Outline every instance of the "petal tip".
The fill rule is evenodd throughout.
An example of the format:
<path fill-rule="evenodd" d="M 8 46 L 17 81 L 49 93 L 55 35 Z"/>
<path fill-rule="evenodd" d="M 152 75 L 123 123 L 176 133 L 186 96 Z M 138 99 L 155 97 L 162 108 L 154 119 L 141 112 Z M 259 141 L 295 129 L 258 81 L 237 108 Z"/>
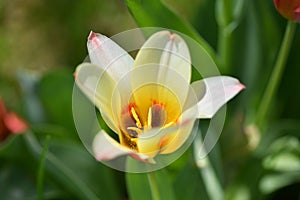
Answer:
<path fill-rule="evenodd" d="M 111 158 L 107 156 L 100 154 L 102 155 L 94 155 L 94 157 L 96 160 L 101 162 L 102 161 L 106 161 L 111 160 Z"/>
<path fill-rule="evenodd" d="M 88 35 L 88 40 L 92 40 L 97 37 L 97 34 L 91 30 L 89 36 Z"/>
<path fill-rule="evenodd" d="M 169 32 L 170 36 L 170 40 L 174 40 L 175 39 L 177 35 L 175 33 Z"/>
<path fill-rule="evenodd" d="M 168 35 L 169 39 L 169 40 L 173 41 L 179 36 L 175 33 L 170 31 L 164 31 L 163 30 L 164 34 Z"/>
<path fill-rule="evenodd" d="M 74 78 L 77 79 L 78 75 L 77 71 L 76 70 L 73 74 Z"/>
<path fill-rule="evenodd" d="M 90 43 L 92 46 L 92 47 L 96 48 L 100 46 L 102 39 L 100 36 L 101 36 L 101 35 L 92 31 L 91 31 L 88 37 L 88 47 Z"/>
<path fill-rule="evenodd" d="M 241 83 L 239 83 L 238 87 L 239 87 L 241 91 L 246 89 L 246 86 Z"/>

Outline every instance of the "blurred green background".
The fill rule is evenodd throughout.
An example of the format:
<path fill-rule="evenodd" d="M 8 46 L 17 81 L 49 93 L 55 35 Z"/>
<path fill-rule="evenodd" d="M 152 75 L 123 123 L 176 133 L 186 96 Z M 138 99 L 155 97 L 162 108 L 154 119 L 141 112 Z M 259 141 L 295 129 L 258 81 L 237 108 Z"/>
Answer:
<path fill-rule="evenodd" d="M 10 110 L 14 110 L 30 124 L 30 130 L 25 134 L 10 137 L 0 144 L 0 199 L 38 199 L 39 195 L 46 199 L 152 199 L 146 174 L 127 174 L 113 170 L 94 160 L 80 142 L 73 123 L 72 107 L 73 72 L 76 66 L 82 62 L 87 55 L 86 38 L 91 30 L 110 36 L 126 30 L 138 27 L 156 26 L 177 30 L 189 35 L 203 45 L 218 64 L 220 73 L 236 77 L 248 88 L 229 103 L 225 128 L 217 145 L 201 165 L 195 161 L 192 147 L 182 157 L 165 169 L 155 172 L 160 187 L 159 192 L 164 199 L 300 199 L 300 84 L 297 83 L 300 72 L 299 58 L 300 32 L 298 25 L 287 62 L 277 94 L 272 100 L 271 111 L 258 128 L 256 123 L 257 111 L 274 65 L 285 29 L 286 20 L 277 13 L 271 0 L 166 0 L 162 2 L 158 0 L 114 0 L 110 1 L 100 0 L 26 0 L 0 0 L 0 96 Z M 47 156 L 43 156 L 43 147 L 48 143 Z M 200 127 L 205 129 L 207 120 Z"/>

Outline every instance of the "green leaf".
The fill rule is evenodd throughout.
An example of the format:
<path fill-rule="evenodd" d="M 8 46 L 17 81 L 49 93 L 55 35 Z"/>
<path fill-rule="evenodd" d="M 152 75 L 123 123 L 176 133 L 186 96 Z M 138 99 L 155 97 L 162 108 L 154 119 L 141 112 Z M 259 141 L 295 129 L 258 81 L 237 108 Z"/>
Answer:
<path fill-rule="evenodd" d="M 7 139 L 6 137 L 5 141 L 0 142 L 0 158 L 6 159 L 13 162 L 22 163 L 24 167 L 34 168 L 35 167 L 35 163 L 33 163 L 33 160 L 31 156 L 30 157 L 30 153 L 27 149 L 23 139 L 23 135 L 19 134 L 20 135 L 10 135 Z"/>
<path fill-rule="evenodd" d="M 219 61 L 221 65 L 223 72 L 228 73 L 232 67 L 235 61 L 234 47 L 236 38 L 237 38 L 236 30 L 239 26 L 242 19 L 243 14 L 245 10 L 245 6 L 246 0 L 217 0 L 216 3 L 216 18 L 218 23 L 219 29 L 218 47 Z"/>
<path fill-rule="evenodd" d="M 198 42 L 202 46 L 205 48 L 205 49 L 214 60 L 215 57 L 214 52 L 207 42 L 202 38 L 192 26 L 177 15 L 159 0 L 126 0 L 126 3 L 132 15 L 137 23 L 141 27 L 158 27 L 170 29 L 180 32 L 189 36 Z M 153 32 L 147 34 L 153 34 Z"/>
<path fill-rule="evenodd" d="M 48 149 L 49 144 L 51 137 L 49 136 L 47 136 L 46 139 L 41 156 L 41 158 L 39 164 L 37 178 L 37 190 L 39 199 L 43 199 L 44 187 L 44 171 L 46 156 Z"/>
<path fill-rule="evenodd" d="M 26 113 L 26 118 L 32 123 L 40 123 L 45 121 L 44 110 L 37 92 L 37 88 L 40 80 L 40 76 L 36 73 L 23 69 L 19 69 L 17 75 L 17 79 L 22 91 L 23 96 L 22 99 L 22 104 L 24 109 Z"/>
<path fill-rule="evenodd" d="M 296 137 L 288 136 L 284 136 L 286 137 L 279 138 L 273 142 L 267 150 L 268 154 L 265 158 L 263 163 L 265 168 L 272 170 L 280 171 L 285 172 L 293 171 L 296 172 L 296 171 L 300 172 L 300 144 L 297 138 Z"/>
<path fill-rule="evenodd" d="M 67 70 L 56 70 L 44 75 L 40 81 L 38 91 L 40 98 L 45 110 L 45 113 L 49 121 L 52 123 L 60 125 L 70 130 L 75 132 L 72 114 L 72 94 L 74 81 L 73 76 L 71 71 Z"/>
<path fill-rule="evenodd" d="M 149 179 L 154 179 L 156 186 L 159 199 L 164 200 L 171 200 L 175 199 L 175 198 L 171 182 L 170 183 L 170 178 L 166 169 L 163 169 L 152 172 L 148 172 L 152 174 L 143 173 L 137 174 L 139 173 L 126 173 L 126 179 L 127 187 L 129 194 L 131 200 L 138 200 L 142 199 L 145 200 L 150 199 L 148 200 L 155 199 L 155 198 L 152 193 L 151 187 L 149 183 Z M 130 162 L 133 158 L 128 157 L 128 164 L 129 166 L 134 164 L 136 162 Z"/>
<path fill-rule="evenodd" d="M 244 0 L 217 0 L 216 7 L 216 15 L 217 21 L 220 27 L 228 28 L 231 29 L 230 31 L 234 30 L 235 26 L 236 28 L 240 22 L 242 16 L 245 12 L 243 11 L 246 11 L 245 6 L 246 1 Z"/>
<path fill-rule="evenodd" d="M 247 92 L 242 95 L 243 99 L 242 100 L 250 109 L 248 109 L 248 116 L 250 123 L 256 116 L 256 104 L 260 103 L 262 95 L 275 59 L 280 42 L 280 32 L 278 24 L 272 15 L 272 9 L 274 10 L 273 3 L 266 1 L 254 0 L 248 2 L 246 18 L 242 21 L 238 30 L 234 37 L 235 41 L 233 57 L 232 70 L 234 72 L 239 73 L 240 79 L 247 87 Z M 255 110 L 250 108 L 255 106 Z"/>
<path fill-rule="evenodd" d="M 205 183 L 204 183 L 198 168 L 197 167 L 194 162 L 192 156 L 191 156 L 190 160 L 186 164 L 182 170 L 178 173 L 176 178 L 174 181 L 174 187 L 175 195 L 177 200 L 186 199 L 199 199 L 204 200 L 209 199 L 209 197 L 205 187 Z"/>
<path fill-rule="evenodd" d="M 293 174 L 300 172 L 294 170 L 299 164 L 299 142 L 298 140 L 300 128 L 298 120 L 281 120 L 273 123 L 262 137 L 256 150 L 250 155 L 244 157 L 245 161 L 239 160 L 240 165 L 234 179 L 230 181 L 230 185 L 226 189 L 226 199 L 258 199 L 262 194 L 260 193 L 269 193 L 279 188 L 290 184 L 299 178 Z M 292 159 L 291 166 L 289 163 L 288 159 Z M 280 170 L 270 174 L 270 171 L 274 172 L 274 170 Z M 294 178 L 290 177 L 294 176 Z"/>
<path fill-rule="evenodd" d="M 278 147 L 282 147 L 285 148 L 286 144 L 290 143 L 293 144 L 286 149 L 287 150 L 296 146 L 297 142 L 297 137 L 299 141 L 300 124 L 299 126 L 300 122 L 299 120 L 285 120 L 281 119 L 281 120 L 276 121 L 270 125 L 265 134 L 261 137 L 259 145 L 255 151 L 255 155 L 262 157 L 265 157 L 269 155 L 273 152 L 279 152 L 283 150 Z M 270 149 L 267 152 L 266 149 Z"/>
<path fill-rule="evenodd" d="M 266 194 L 268 194 L 287 186 L 292 184 L 295 183 L 299 182 L 300 178 L 299 172 L 293 172 L 289 173 L 281 173 L 266 175 L 261 180 L 259 185 L 262 192 Z"/>
<path fill-rule="evenodd" d="M 10 199 L 19 200 L 26 200 L 37 199 L 36 192 L 35 180 L 27 169 L 20 165 L 16 165 L 15 163 L 11 163 L 1 159 L 0 170 L 0 182 L 1 200 L 12 200 Z M 63 197 L 62 193 L 61 193 L 53 188 L 47 187 L 44 192 L 44 199 L 58 199 Z"/>
<path fill-rule="evenodd" d="M 151 198 L 152 196 L 150 187 L 147 176 L 146 174 L 140 174 L 126 173 L 126 177 L 127 187 L 129 193 L 130 199 L 135 200 L 143 199 L 146 200 L 151 200 Z"/>
<path fill-rule="evenodd" d="M 49 151 L 46 156 L 45 171 L 54 178 L 54 179 L 64 190 L 80 199 L 121 199 L 120 187 L 117 187 L 116 178 L 114 172 L 110 169 L 97 162 L 85 149 L 84 147 L 77 144 L 52 140 L 49 147 Z M 39 159 L 42 152 L 41 146 L 33 135 L 29 133 L 24 136 L 28 147 L 36 158 Z"/>
<path fill-rule="evenodd" d="M 264 170 L 261 165 L 261 160 L 258 159 L 254 157 L 247 157 L 247 161 L 241 166 L 239 167 L 239 171 L 233 181 L 232 179 L 230 185 L 226 188 L 225 193 L 225 200 L 238 200 L 242 199 L 244 200 L 257 199 L 261 199 L 262 195 L 260 190 L 259 189 L 259 183 Z"/>
<path fill-rule="evenodd" d="M 198 134 L 195 139 L 193 145 L 194 143 L 194 156 L 196 164 L 202 177 L 203 181 L 205 185 L 205 188 L 211 200 L 212 199 L 223 199 L 223 189 L 222 187 L 220 175 L 218 176 L 215 169 L 213 167 L 208 156 L 208 154 L 206 157 L 202 158 L 200 153 L 204 154 L 203 153 L 204 150 L 202 149 L 205 144 L 203 143 L 202 138 L 200 134 Z M 219 162 L 218 161 L 218 166 L 220 166 Z M 219 157 L 215 157 L 215 159 L 217 158 Z"/>
<path fill-rule="evenodd" d="M 36 181 L 35 174 L 37 170 L 37 163 L 28 150 L 27 146 L 24 140 L 24 135 L 18 135 L 7 138 L 4 142 L 0 143 L 0 183 L 6 183 L 4 184 L 0 184 L 1 199 L 6 200 L 14 199 L 18 200 L 37 199 L 36 185 Z M 44 199 L 61 199 L 66 196 L 65 192 L 54 186 L 48 179 L 44 184 Z"/>

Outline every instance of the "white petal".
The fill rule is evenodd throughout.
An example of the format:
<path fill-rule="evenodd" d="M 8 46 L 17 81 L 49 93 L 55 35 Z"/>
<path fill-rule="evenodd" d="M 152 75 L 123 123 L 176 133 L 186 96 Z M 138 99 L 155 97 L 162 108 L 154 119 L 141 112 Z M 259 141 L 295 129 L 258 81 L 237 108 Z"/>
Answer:
<path fill-rule="evenodd" d="M 191 62 L 189 50 L 185 42 L 179 35 L 172 33 L 168 31 L 162 31 L 152 35 L 145 43 L 142 47 L 138 53 L 133 66 L 137 67 L 149 64 L 159 64 L 171 68 L 181 75 L 189 82 L 191 77 Z M 165 74 L 161 74 L 162 76 Z"/>
<path fill-rule="evenodd" d="M 104 69 L 107 70 L 111 77 L 116 81 L 120 80 L 123 76 L 131 70 L 133 66 L 133 59 L 128 53 L 112 40 L 103 35 L 91 32 L 88 38 L 87 45 L 91 62 Z"/>
<path fill-rule="evenodd" d="M 147 162 L 149 157 L 145 155 L 140 154 L 132 150 L 121 145 L 107 134 L 105 131 L 101 130 L 95 137 L 93 143 L 93 150 L 95 158 L 99 161 L 109 160 L 125 155 L 129 155 L 135 158 L 136 159 Z"/>
<path fill-rule="evenodd" d="M 191 77 L 191 61 L 189 50 L 185 42 L 179 35 L 172 33 L 168 31 L 162 31 L 152 35 L 145 43 L 142 47 L 138 53 L 134 62 L 134 67 L 147 67 L 151 68 L 153 67 L 160 66 L 159 67 L 155 75 L 157 82 L 158 82 L 164 85 L 181 84 L 179 94 L 181 100 L 184 101 L 186 97 Z M 182 84 L 182 79 L 186 83 Z M 174 74 L 176 74 L 175 76 L 180 77 L 178 78 L 174 77 Z"/>
<path fill-rule="evenodd" d="M 236 79 L 231 77 L 225 76 L 217 76 L 208 78 L 198 81 L 192 83 L 191 85 L 197 95 L 199 95 L 199 101 L 197 105 L 198 118 L 212 118 L 215 113 L 226 103 L 236 95 L 242 90 L 246 87 Z"/>
<path fill-rule="evenodd" d="M 186 43 L 185 42 L 181 37 L 175 34 L 172 34 L 168 33 L 169 37 L 165 47 L 161 56 L 160 63 L 161 65 L 166 66 L 174 70 L 179 74 L 185 78 L 187 82 L 190 82 L 191 76 L 191 60 L 189 50 Z"/>
<path fill-rule="evenodd" d="M 118 132 L 117 124 L 115 122 L 112 112 L 112 98 L 113 92 L 116 92 L 115 82 L 103 69 L 98 67 L 95 65 L 88 63 L 83 63 L 76 68 L 75 77 L 75 81 L 78 86 L 81 90 L 99 109 L 103 118 L 107 124 L 114 132 Z M 115 98 L 119 96 L 114 95 Z M 117 104 L 113 106 L 118 106 Z"/>

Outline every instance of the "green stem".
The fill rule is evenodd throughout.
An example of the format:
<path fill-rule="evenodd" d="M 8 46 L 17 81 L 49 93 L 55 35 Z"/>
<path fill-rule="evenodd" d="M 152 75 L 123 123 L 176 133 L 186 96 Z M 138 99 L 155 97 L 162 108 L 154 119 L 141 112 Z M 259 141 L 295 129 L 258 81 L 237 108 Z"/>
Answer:
<path fill-rule="evenodd" d="M 149 172 L 148 174 L 147 172 L 148 180 L 149 182 L 152 195 L 152 199 L 155 200 L 160 200 L 160 198 L 157 184 L 156 179 L 154 173 L 155 172 Z"/>
<path fill-rule="evenodd" d="M 38 172 L 37 181 L 37 185 L 38 199 L 41 200 L 43 199 L 43 192 L 44 168 L 46 159 L 46 155 L 48 148 L 50 140 L 50 136 L 48 134 L 45 140 L 44 148 L 43 148 L 39 165 Z"/>
<path fill-rule="evenodd" d="M 209 197 L 209 199 L 224 199 L 224 191 L 222 186 L 221 181 L 219 176 L 217 176 L 216 168 L 213 167 L 211 162 L 210 161 L 208 156 L 207 156 L 203 158 L 200 154 L 202 150 L 202 155 L 203 155 L 207 154 L 206 150 L 202 149 L 203 145 L 203 142 L 201 134 L 197 134 L 195 138 L 193 143 L 194 147 L 194 159 L 197 166 L 201 175 L 202 179 L 204 183 L 204 187 Z"/>
<path fill-rule="evenodd" d="M 294 36 L 296 25 L 297 24 L 291 21 L 288 21 L 286 28 L 285 34 L 278 54 L 277 59 L 270 78 L 268 82 L 267 86 L 258 110 L 256 125 L 261 126 L 264 122 L 270 110 L 271 106 L 271 102 L 275 95 L 279 85 L 284 69 L 291 45 Z"/>
<path fill-rule="evenodd" d="M 219 55 L 219 63 L 221 66 L 222 73 L 228 73 L 231 64 L 232 54 L 232 48 L 233 50 L 232 43 L 232 34 L 226 27 L 222 27 L 219 34 L 219 41 L 218 45 Z"/>

